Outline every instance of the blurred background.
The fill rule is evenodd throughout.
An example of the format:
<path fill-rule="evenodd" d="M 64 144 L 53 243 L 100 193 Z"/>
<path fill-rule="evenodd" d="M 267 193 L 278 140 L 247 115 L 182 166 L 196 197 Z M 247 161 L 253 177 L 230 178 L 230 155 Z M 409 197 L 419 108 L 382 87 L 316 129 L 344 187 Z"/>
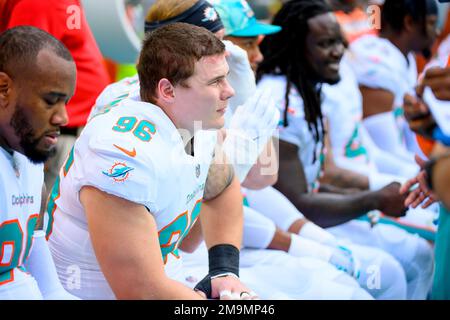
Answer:
<path fill-rule="evenodd" d="M 144 34 L 143 28 L 146 14 L 155 0 L 81 0 L 86 13 L 86 17 L 105 60 L 111 81 L 116 81 L 128 76 L 133 76 L 136 72 L 134 67 L 140 48 L 140 44 Z M 283 3 L 289 0 L 247 0 L 254 11 L 257 18 L 265 22 L 270 22 L 273 16 L 279 9 Z M 449 3 L 445 4 L 439 3 L 440 11 L 439 27 L 442 29 L 449 29 L 448 13 Z M 356 0 L 364 11 L 371 5 L 382 5 L 385 0 Z M 349 2 L 353 3 L 355 0 L 334 0 L 342 3 Z M 425 62 L 418 61 L 419 67 Z M 102 12 L 101 16 L 98 12 Z"/>

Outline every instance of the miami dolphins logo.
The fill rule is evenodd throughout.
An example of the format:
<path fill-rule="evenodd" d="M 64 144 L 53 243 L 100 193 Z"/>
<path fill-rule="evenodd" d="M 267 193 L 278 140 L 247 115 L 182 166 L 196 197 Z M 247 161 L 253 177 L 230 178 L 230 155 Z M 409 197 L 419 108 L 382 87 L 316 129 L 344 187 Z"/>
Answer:
<path fill-rule="evenodd" d="M 131 171 L 135 169 L 126 165 L 126 163 L 122 162 L 117 162 L 107 171 L 102 171 L 103 174 L 107 176 L 112 178 L 116 182 L 123 182 L 128 179 L 129 176 Z"/>
<path fill-rule="evenodd" d="M 216 21 L 218 17 L 218 15 L 214 8 L 210 7 L 209 7 L 205 9 L 203 15 L 204 13 L 204 19 L 202 19 L 202 22 L 209 21 Z"/>

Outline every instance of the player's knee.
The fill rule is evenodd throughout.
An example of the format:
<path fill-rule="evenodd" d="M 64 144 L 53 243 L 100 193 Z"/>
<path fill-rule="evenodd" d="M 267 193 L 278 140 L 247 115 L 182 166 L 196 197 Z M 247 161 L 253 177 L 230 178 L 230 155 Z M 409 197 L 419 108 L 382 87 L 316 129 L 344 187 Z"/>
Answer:
<path fill-rule="evenodd" d="M 369 266 L 367 281 L 367 286 L 369 289 L 382 292 L 383 299 L 405 299 L 407 294 L 407 284 L 405 272 L 400 263 L 393 257 L 387 254 L 383 254 L 380 258 L 380 263 L 373 266 Z"/>
<path fill-rule="evenodd" d="M 434 268 L 434 253 L 430 244 L 425 240 L 421 238 L 418 238 L 416 243 L 414 256 L 412 260 L 405 268 L 405 271 L 408 284 L 408 299 L 421 300 L 426 299 L 432 284 Z"/>
<path fill-rule="evenodd" d="M 416 254 L 414 258 L 415 261 L 418 266 L 419 272 L 423 275 L 427 275 L 431 276 L 433 272 L 434 266 L 434 252 L 432 246 L 425 240 L 421 238 L 418 242 L 417 247 Z"/>

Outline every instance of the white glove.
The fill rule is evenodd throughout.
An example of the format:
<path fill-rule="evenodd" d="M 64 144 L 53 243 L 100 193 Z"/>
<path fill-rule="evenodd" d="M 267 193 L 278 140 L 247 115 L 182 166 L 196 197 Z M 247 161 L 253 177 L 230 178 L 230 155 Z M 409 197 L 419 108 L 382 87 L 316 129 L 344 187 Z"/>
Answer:
<path fill-rule="evenodd" d="M 254 72 L 251 68 L 247 53 L 245 50 L 234 44 L 230 41 L 226 40 L 222 42 L 226 45 L 226 50 L 229 54 L 226 59 L 230 69 L 230 72 L 227 79 L 231 86 L 235 91 L 235 95 L 229 99 L 229 108 L 234 112 L 238 106 L 243 104 L 248 98 L 252 96 L 256 89 L 256 84 Z"/>
<path fill-rule="evenodd" d="M 333 265 L 338 269 L 348 274 L 356 279 L 358 279 L 360 275 L 360 268 L 359 261 L 356 259 L 354 257 L 351 250 L 346 247 L 342 246 L 338 246 L 333 248 L 333 252 L 329 262 Z"/>
<path fill-rule="evenodd" d="M 360 276 L 358 264 L 350 250 L 343 246 L 329 246 L 321 244 L 315 241 L 304 238 L 294 234 L 291 234 L 291 244 L 288 253 L 294 256 L 301 257 L 311 257 L 330 263 L 338 269 L 356 278 Z"/>
<path fill-rule="evenodd" d="M 279 110 L 275 107 L 275 103 L 271 97 L 271 91 L 257 90 L 245 103 L 237 108 L 230 122 L 223 145 L 223 149 L 229 162 L 233 165 L 235 172 L 242 184 L 247 175 L 266 145 L 269 139 L 273 134 L 280 117 Z"/>

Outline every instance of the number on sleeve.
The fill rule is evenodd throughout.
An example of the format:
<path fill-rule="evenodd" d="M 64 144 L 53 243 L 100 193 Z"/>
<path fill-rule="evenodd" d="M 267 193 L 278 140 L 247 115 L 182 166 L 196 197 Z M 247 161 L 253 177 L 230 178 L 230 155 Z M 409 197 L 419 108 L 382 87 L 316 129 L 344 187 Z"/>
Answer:
<path fill-rule="evenodd" d="M 128 132 L 133 131 L 134 136 L 144 142 L 148 142 L 152 139 L 152 135 L 156 134 L 156 129 L 153 123 L 146 120 L 142 120 L 138 122 L 135 117 L 122 117 L 118 119 L 118 120 L 115 126 L 113 126 L 112 130 L 118 132 L 124 133 Z"/>
<path fill-rule="evenodd" d="M 112 129 L 115 131 L 124 133 L 127 132 L 131 131 L 135 126 L 137 122 L 137 119 L 134 117 L 123 117 L 119 118 L 116 124 Z"/>

